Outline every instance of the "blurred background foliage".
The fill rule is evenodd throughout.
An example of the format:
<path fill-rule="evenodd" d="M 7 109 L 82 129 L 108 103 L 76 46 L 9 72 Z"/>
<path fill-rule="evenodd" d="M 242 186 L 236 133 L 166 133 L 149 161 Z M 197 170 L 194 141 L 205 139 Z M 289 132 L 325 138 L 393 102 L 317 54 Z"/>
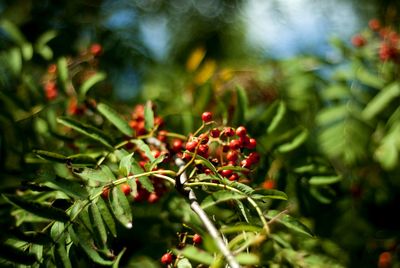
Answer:
<path fill-rule="evenodd" d="M 91 73 L 106 73 L 107 79 L 100 82 L 89 96 L 131 105 L 150 99 L 156 103 L 169 128 L 187 134 L 194 130 L 199 113 L 207 109 L 212 110 L 227 122 L 247 125 L 250 133 L 259 140 L 259 150 L 265 156 L 253 183 L 259 186 L 272 179 L 276 188 L 287 191 L 290 201 L 288 209 L 302 218 L 320 239 L 304 241 L 296 237 L 290 237 L 294 250 L 303 247 L 330 257 L 348 267 L 399 267 L 399 222 L 396 216 L 399 202 L 399 134 L 400 128 L 398 62 L 381 63 L 376 54 L 382 40 L 366 29 L 370 17 L 376 17 L 384 24 L 399 29 L 399 1 L 333 1 L 300 0 L 296 1 L 218 0 L 190 1 L 178 0 L 64 1 L 2 0 L 0 4 L 0 112 L 0 164 L 2 188 L 7 191 L 35 173 L 35 167 L 26 156 L 32 149 L 60 145 L 50 139 L 56 135 L 55 116 L 65 110 L 72 95 L 65 91 L 66 101 L 47 102 L 42 87 L 47 78 L 42 76 L 53 62 L 61 66 L 60 57 L 82 55 L 92 43 L 102 44 L 101 61 L 87 61 L 86 71 L 75 69 L 76 77 L 73 83 L 79 88 Z M 350 38 L 359 31 L 368 41 L 368 45 L 358 49 L 350 46 Z M 391 252 L 392 266 L 378 263 L 381 252 Z M 274 257 L 302 262 L 286 250 Z M 6 227 L 12 219 L 5 217 L 0 223 Z M 244 91 L 247 98 L 240 98 Z"/>

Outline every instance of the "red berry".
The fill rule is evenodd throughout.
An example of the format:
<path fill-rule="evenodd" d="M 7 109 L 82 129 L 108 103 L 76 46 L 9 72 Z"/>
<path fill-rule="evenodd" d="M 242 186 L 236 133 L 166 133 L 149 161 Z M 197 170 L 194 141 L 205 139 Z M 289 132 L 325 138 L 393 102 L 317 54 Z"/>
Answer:
<path fill-rule="evenodd" d="M 214 138 L 218 138 L 220 134 L 220 130 L 216 128 L 212 129 L 210 132 L 210 136 Z"/>
<path fill-rule="evenodd" d="M 191 141 L 187 142 L 185 147 L 187 151 L 188 150 L 190 152 L 194 152 L 198 144 L 198 142 L 196 141 Z"/>
<path fill-rule="evenodd" d="M 381 27 L 380 22 L 378 19 L 371 19 L 368 24 L 370 29 L 374 31 L 378 31 L 380 28 Z"/>
<path fill-rule="evenodd" d="M 199 135 L 199 138 L 201 142 L 201 144 L 204 144 L 208 143 L 209 140 L 208 133 L 201 133 L 203 134 Z"/>
<path fill-rule="evenodd" d="M 366 43 L 366 39 L 362 36 L 358 34 L 352 37 L 351 42 L 352 43 L 354 47 L 363 47 Z"/>
<path fill-rule="evenodd" d="M 240 176 L 236 173 L 233 173 L 228 179 L 231 181 L 237 181 L 239 177 Z"/>
<path fill-rule="evenodd" d="M 158 133 L 158 134 L 157 138 L 162 142 L 166 142 L 167 140 L 167 134 L 168 132 L 164 130 L 160 130 Z"/>
<path fill-rule="evenodd" d="M 140 202 L 141 201 L 147 200 L 150 194 L 146 189 L 142 188 L 138 188 L 137 194 L 134 198 L 134 201 Z"/>
<path fill-rule="evenodd" d="M 167 265 L 172 263 L 173 261 L 173 256 L 172 254 L 168 252 L 169 253 L 165 253 L 161 258 L 161 261 L 162 263 Z"/>
<path fill-rule="evenodd" d="M 110 189 L 108 187 L 104 187 L 106 188 L 103 188 L 101 195 L 103 199 L 108 199 L 109 195 L 109 193 Z"/>
<path fill-rule="evenodd" d="M 158 116 L 157 115 L 154 119 L 154 125 L 160 127 L 162 127 L 164 125 L 164 121 L 162 117 Z"/>
<path fill-rule="evenodd" d="M 207 175 L 212 174 L 212 171 L 209 169 L 207 167 L 204 171 L 205 174 Z"/>
<path fill-rule="evenodd" d="M 250 138 L 247 145 L 246 144 L 246 148 L 251 149 L 252 149 L 256 148 L 257 142 L 254 138 Z"/>
<path fill-rule="evenodd" d="M 154 192 L 150 193 L 150 194 L 147 199 L 148 202 L 152 204 L 157 202 L 159 199 L 159 195 L 158 197 L 157 193 Z"/>
<path fill-rule="evenodd" d="M 238 140 L 232 140 L 229 144 L 229 148 L 232 150 L 236 150 L 242 147 L 240 146 L 242 145 L 240 141 Z"/>
<path fill-rule="evenodd" d="M 239 142 L 240 142 L 242 147 L 246 147 L 246 149 L 248 145 L 250 141 L 250 140 L 248 136 L 240 136 L 239 138 Z"/>
<path fill-rule="evenodd" d="M 243 126 L 239 126 L 236 130 L 236 135 L 240 137 L 242 137 L 246 136 L 247 132 L 246 128 Z"/>
<path fill-rule="evenodd" d="M 226 158 L 228 161 L 232 161 L 235 162 L 238 158 L 238 152 L 234 150 L 230 150 L 230 152 L 229 150 L 226 156 Z"/>
<path fill-rule="evenodd" d="M 212 119 L 212 113 L 207 111 L 208 112 L 204 112 L 202 115 L 202 121 L 206 123 L 211 121 Z"/>
<path fill-rule="evenodd" d="M 232 137 L 235 133 L 235 132 L 232 128 L 228 127 L 225 127 L 223 131 L 225 136 L 228 137 Z"/>
<path fill-rule="evenodd" d="M 91 45 L 90 48 L 90 53 L 94 55 L 95 56 L 99 56 L 102 52 L 102 46 L 100 44 L 96 43 L 95 43 Z"/>
<path fill-rule="evenodd" d="M 185 153 L 184 153 L 183 152 L 182 159 L 188 161 L 193 157 L 189 154 Z"/>
<path fill-rule="evenodd" d="M 57 69 L 57 65 L 56 64 L 53 64 L 49 65 L 47 72 L 48 70 L 48 73 L 52 74 L 56 73 Z"/>
<path fill-rule="evenodd" d="M 248 159 L 254 164 L 258 163 L 260 159 L 260 155 L 256 152 L 253 152 L 249 154 Z"/>
<path fill-rule="evenodd" d="M 378 264 L 378 268 L 387 268 L 391 267 L 392 257 L 391 253 L 386 251 L 386 252 L 381 253 L 379 256 Z"/>
<path fill-rule="evenodd" d="M 126 195 L 126 196 L 130 194 L 131 190 L 130 186 L 126 183 L 124 184 L 122 184 L 121 187 L 122 192 Z"/>
<path fill-rule="evenodd" d="M 252 163 L 249 159 L 245 159 L 241 161 L 241 166 L 245 168 L 250 168 L 252 164 Z"/>
<path fill-rule="evenodd" d="M 222 170 L 219 172 L 222 176 L 227 178 L 231 176 L 233 173 L 233 171 L 229 169 L 225 169 L 223 170 Z"/>
<path fill-rule="evenodd" d="M 198 154 L 202 156 L 207 158 L 208 156 L 209 146 L 205 144 L 201 144 L 198 149 Z"/>
<path fill-rule="evenodd" d="M 182 149 L 183 144 L 182 140 L 178 139 L 174 139 L 172 143 L 172 151 L 177 152 L 181 151 Z"/>
<path fill-rule="evenodd" d="M 198 234 L 194 234 L 193 237 L 193 242 L 196 244 L 200 244 L 202 241 L 202 237 Z"/>
<path fill-rule="evenodd" d="M 270 179 L 267 179 L 267 181 L 266 179 L 262 185 L 263 188 L 268 190 L 269 189 L 273 189 L 275 188 L 275 184 L 274 180 Z"/>

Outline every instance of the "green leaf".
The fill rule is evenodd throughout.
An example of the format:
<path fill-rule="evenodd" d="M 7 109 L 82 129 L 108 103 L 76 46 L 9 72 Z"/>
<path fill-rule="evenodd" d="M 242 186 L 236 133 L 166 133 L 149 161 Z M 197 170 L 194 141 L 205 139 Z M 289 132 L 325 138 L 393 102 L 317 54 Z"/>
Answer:
<path fill-rule="evenodd" d="M 145 124 L 145 128 L 149 131 L 154 128 L 154 113 L 152 107 L 152 103 L 149 101 L 148 101 L 145 106 L 144 111 Z"/>
<path fill-rule="evenodd" d="M 67 88 L 68 82 L 68 66 L 67 61 L 65 57 L 62 57 L 58 59 L 57 64 L 58 78 L 64 90 Z"/>
<path fill-rule="evenodd" d="M 86 80 L 83 82 L 79 89 L 79 95 L 80 99 L 84 99 L 87 94 L 88 91 L 96 84 L 102 81 L 106 78 L 106 74 L 102 72 L 100 72 L 91 76 Z"/>
<path fill-rule="evenodd" d="M 0 257 L 11 262 L 20 264 L 31 265 L 35 263 L 36 261 L 36 255 L 19 249 L 13 246 L 5 244 L 6 243 L 0 243 Z"/>
<path fill-rule="evenodd" d="M 113 216 L 105 201 L 101 198 L 99 198 L 97 202 L 97 206 L 102 217 L 104 221 L 104 222 L 108 229 L 114 237 L 117 237 L 117 230 L 114 217 Z"/>
<path fill-rule="evenodd" d="M 46 45 L 49 41 L 53 39 L 57 36 L 57 32 L 52 30 L 46 32 L 39 37 L 35 44 L 35 49 L 37 52 L 37 53 L 41 55 L 44 59 L 49 60 L 53 57 L 53 52 L 50 47 Z"/>
<path fill-rule="evenodd" d="M 260 260 L 259 256 L 255 254 L 251 253 L 247 253 L 241 252 L 235 256 L 236 260 L 242 265 L 255 265 L 259 264 Z"/>
<path fill-rule="evenodd" d="M 46 234 L 42 232 L 30 231 L 24 231 L 24 232 L 17 228 L 13 228 L 8 230 L 9 234 L 14 237 L 20 240 L 35 244 L 45 245 L 51 243 L 51 238 Z"/>
<path fill-rule="evenodd" d="M 110 138 L 103 132 L 99 129 L 94 127 L 77 121 L 69 118 L 63 117 L 59 117 L 56 121 L 63 125 L 69 127 L 86 136 L 94 140 L 99 142 L 104 145 L 110 149 L 113 149 Z"/>
<path fill-rule="evenodd" d="M 245 185 L 245 184 L 234 181 L 235 182 L 231 182 L 229 185 L 239 190 L 246 195 L 249 196 L 254 192 L 254 189 L 249 186 Z"/>
<path fill-rule="evenodd" d="M 397 82 L 395 82 L 391 84 L 382 89 L 372 100 L 370 100 L 365 108 L 362 112 L 362 117 L 368 120 L 369 120 L 374 118 L 386 108 L 388 107 L 390 102 L 391 102 L 396 98 L 400 96 L 400 84 Z"/>
<path fill-rule="evenodd" d="M 98 251 L 95 250 L 93 240 L 91 239 L 91 235 L 83 226 L 78 224 L 74 224 L 73 226 L 69 226 L 68 230 L 72 240 L 74 244 L 79 245 L 88 256 L 91 260 L 98 264 L 102 265 L 106 265 L 108 266 L 113 264 L 113 261 L 111 261 L 107 260 L 102 257 L 101 256 Z"/>
<path fill-rule="evenodd" d="M 280 211 L 274 210 L 269 210 L 266 216 L 269 220 L 273 218 L 275 219 L 273 220 L 282 224 L 288 228 L 299 233 L 312 237 L 314 236 L 307 226 L 306 226 L 292 216 L 285 214 L 277 215 L 280 214 Z"/>
<path fill-rule="evenodd" d="M 251 195 L 252 198 L 261 200 L 266 199 L 271 199 L 288 200 L 287 194 L 283 192 L 278 190 L 272 189 L 258 189 L 260 190 L 255 190 Z"/>
<path fill-rule="evenodd" d="M 221 190 L 219 191 L 212 193 L 214 194 L 209 195 L 202 201 L 201 206 L 204 210 L 219 203 L 225 202 L 231 200 L 245 199 L 248 196 L 227 190 Z"/>
<path fill-rule="evenodd" d="M 263 229 L 257 226 L 245 224 L 236 224 L 238 225 L 228 226 L 224 226 L 220 228 L 220 231 L 224 234 L 238 233 L 247 232 L 259 232 Z"/>
<path fill-rule="evenodd" d="M 75 166 L 83 166 L 94 165 L 98 162 L 94 158 L 88 155 L 82 154 L 74 154 L 76 155 L 71 155 L 67 157 L 67 161 L 68 159 L 70 163 Z"/>
<path fill-rule="evenodd" d="M 66 179 L 58 176 L 55 176 L 50 179 L 47 179 L 47 182 L 44 183 L 44 185 L 56 190 L 59 190 L 72 197 L 78 199 L 85 199 L 88 197 L 88 193 L 86 190 L 85 186 L 78 182 L 70 179 Z"/>
<path fill-rule="evenodd" d="M 154 186 L 150 179 L 146 176 L 140 176 L 142 177 L 138 177 L 138 180 L 142 186 L 144 188 L 148 191 L 150 192 L 154 192 Z"/>
<path fill-rule="evenodd" d="M 192 266 L 190 262 L 187 258 L 180 258 L 177 263 L 177 265 L 176 263 L 177 268 L 192 268 Z"/>
<path fill-rule="evenodd" d="M 318 124 L 321 125 L 326 125 L 336 121 L 341 120 L 347 116 L 349 112 L 349 110 L 347 104 L 342 104 L 344 105 L 339 105 L 331 107 L 327 107 L 321 110 L 318 114 L 316 119 Z"/>
<path fill-rule="evenodd" d="M 324 185 L 333 184 L 338 182 L 342 179 L 341 178 L 340 176 L 314 176 L 310 178 L 309 183 L 309 184 L 314 185 Z"/>
<path fill-rule="evenodd" d="M 356 78 L 365 85 L 378 89 L 381 89 L 384 85 L 385 81 L 380 77 L 376 75 L 369 72 L 366 68 L 359 66 L 357 69 L 356 74 Z"/>
<path fill-rule="evenodd" d="M 151 163 L 148 169 L 148 170 L 152 170 L 165 159 L 165 154 L 162 154 L 159 156 L 152 162 Z"/>
<path fill-rule="evenodd" d="M 69 159 L 65 156 L 57 153 L 41 150 L 33 150 L 33 153 L 40 157 L 40 158 L 51 161 L 61 163 L 66 163 L 66 160 Z"/>
<path fill-rule="evenodd" d="M 246 92 L 242 86 L 237 85 L 235 89 L 236 93 L 236 97 L 237 99 L 234 113 L 233 118 L 233 123 L 234 125 L 238 125 L 245 121 L 245 119 L 247 114 L 248 106 L 248 100 Z"/>
<path fill-rule="evenodd" d="M 15 24 L 8 20 L 4 19 L 0 21 L 0 26 L 11 38 L 15 43 L 19 45 L 24 45 L 22 44 L 26 43 L 26 40 L 22 33 Z"/>
<path fill-rule="evenodd" d="M 60 209 L 56 208 L 37 202 L 31 201 L 24 199 L 21 197 L 8 194 L 3 194 L 2 196 L 4 197 L 6 201 L 19 207 L 29 212 L 41 217 L 48 219 L 52 219 L 58 221 L 65 222 L 69 221 L 69 217 L 67 213 L 64 211 Z"/>
<path fill-rule="evenodd" d="M 78 175 L 85 180 L 91 181 L 90 180 L 102 182 L 109 182 L 115 180 L 115 177 L 113 173 L 108 166 L 104 165 L 101 165 L 99 169 L 95 169 L 87 168 L 84 169 L 80 172 L 76 172 L 77 176 Z"/>
<path fill-rule="evenodd" d="M 118 268 L 119 266 L 119 262 L 121 261 L 122 257 L 126 250 L 126 248 L 123 248 L 117 256 L 115 260 L 114 261 L 114 265 L 113 263 L 112 268 Z"/>
<path fill-rule="evenodd" d="M 267 133 L 269 134 L 273 132 L 279 125 L 283 118 L 286 112 L 286 106 L 284 102 L 282 101 L 281 100 L 278 104 L 278 106 L 275 114 L 272 120 L 267 129 Z"/>
<path fill-rule="evenodd" d="M 107 239 L 106 227 L 105 227 L 100 211 L 95 202 L 92 202 L 89 207 L 89 216 L 91 223 L 93 227 L 94 235 L 96 239 L 97 242 L 98 240 L 98 245 L 102 248 L 106 245 Z"/>
<path fill-rule="evenodd" d="M 54 259 L 56 266 L 56 267 L 71 268 L 72 268 L 72 265 L 69 258 L 65 244 L 66 243 L 56 243 L 53 250 L 54 254 Z"/>
<path fill-rule="evenodd" d="M 155 159 L 152 153 L 150 148 L 144 141 L 137 139 L 135 140 L 133 140 L 133 142 L 138 148 L 140 150 L 145 153 L 146 157 L 151 161 L 149 162 L 153 162 Z"/>
<path fill-rule="evenodd" d="M 213 263 L 214 259 L 213 255 L 209 253 L 191 245 L 186 245 L 184 249 L 179 251 L 175 249 L 176 255 L 181 254 L 185 257 L 189 259 L 203 264 L 210 265 Z"/>
<path fill-rule="evenodd" d="M 277 149 L 278 152 L 283 153 L 289 152 L 294 150 L 300 146 L 305 142 L 308 137 L 309 132 L 308 131 L 307 129 L 302 129 L 300 133 L 292 140 L 289 142 L 279 145 Z"/>
<path fill-rule="evenodd" d="M 129 175 L 131 171 L 132 161 L 132 159 L 133 153 L 130 154 L 125 156 L 121 159 L 119 166 L 119 171 L 120 175 L 124 176 L 125 177 Z"/>
<path fill-rule="evenodd" d="M 112 124 L 125 135 L 127 136 L 131 136 L 133 135 L 133 131 L 126 120 L 121 117 L 115 110 L 103 103 L 99 103 L 97 106 L 97 110 Z"/>
<path fill-rule="evenodd" d="M 14 74 L 18 75 L 19 74 L 20 74 L 22 67 L 22 62 L 21 53 L 19 49 L 17 48 L 12 48 L 14 49 L 10 49 L 8 52 L 7 58 L 9 66 Z"/>
<path fill-rule="evenodd" d="M 121 190 L 120 187 L 113 187 L 110 201 L 110 205 L 116 219 L 124 226 L 129 229 L 132 228 L 132 214 L 128 199 L 127 198 Z"/>

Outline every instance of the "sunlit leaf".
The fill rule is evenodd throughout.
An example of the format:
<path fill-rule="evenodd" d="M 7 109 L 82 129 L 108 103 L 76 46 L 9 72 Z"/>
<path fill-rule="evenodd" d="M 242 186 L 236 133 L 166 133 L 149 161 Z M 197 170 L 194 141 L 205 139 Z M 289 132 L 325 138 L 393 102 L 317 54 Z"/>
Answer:
<path fill-rule="evenodd" d="M 177 263 L 177 265 L 176 263 L 177 268 L 192 268 L 192 266 L 190 262 L 187 258 L 180 258 Z"/>
<path fill-rule="evenodd" d="M 127 198 L 121 190 L 120 187 L 114 187 L 112 190 L 111 194 L 110 205 L 116 219 L 124 226 L 129 229 L 132 228 L 132 214 L 128 199 Z"/>
<path fill-rule="evenodd" d="M 97 244 L 101 247 L 103 247 L 106 245 L 107 239 L 106 227 L 105 227 L 100 211 L 95 202 L 92 202 L 89 207 L 89 215 L 91 223 L 93 227 L 94 235 L 99 244 Z"/>
<path fill-rule="evenodd" d="M 284 102 L 280 101 L 278 105 L 277 109 L 273 118 L 267 129 L 267 133 L 269 134 L 273 132 L 278 126 L 284 117 L 284 116 L 286 112 L 286 106 Z"/>
<path fill-rule="evenodd" d="M 366 85 L 377 89 L 381 89 L 384 85 L 385 82 L 384 81 L 381 77 L 370 72 L 365 68 L 359 65 L 356 71 L 356 78 L 362 83 Z"/>
<path fill-rule="evenodd" d="M 213 193 L 209 195 L 202 201 L 201 206 L 204 210 L 219 203 L 225 202 L 230 200 L 245 199 L 246 197 L 245 195 L 230 191 L 226 190 L 222 190 Z"/>
<path fill-rule="evenodd" d="M 109 182 L 116 179 L 113 173 L 108 166 L 104 165 L 103 165 L 99 167 L 101 168 L 93 169 L 89 168 L 85 168 L 80 172 L 76 172 L 76 174 L 86 180 L 90 180 L 104 182 Z"/>
<path fill-rule="evenodd" d="M 146 129 L 150 131 L 154 126 L 154 113 L 152 107 L 152 103 L 149 101 L 148 101 L 145 106 L 144 109 L 145 127 Z"/>
<path fill-rule="evenodd" d="M 260 260 L 259 256 L 255 254 L 251 253 L 246 253 L 242 252 L 235 256 L 236 260 L 242 265 L 255 265 L 259 264 Z"/>
<path fill-rule="evenodd" d="M 151 162 L 153 162 L 155 159 L 149 146 L 143 141 L 139 139 L 135 139 L 137 140 L 133 140 L 133 143 L 137 146 L 140 151 L 144 152 L 146 156 L 150 161 Z"/>
<path fill-rule="evenodd" d="M 131 171 L 132 161 L 132 159 L 133 153 L 130 154 L 125 156 L 121 159 L 119 166 L 119 172 L 121 175 L 125 177 L 129 175 Z"/>
<path fill-rule="evenodd" d="M 273 199 L 286 200 L 288 199 L 287 195 L 283 192 L 278 190 L 272 189 L 259 189 L 252 192 L 251 197 L 255 199 L 262 199 L 260 200 L 267 199 Z"/>
<path fill-rule="evenodd" d="M 60 209 L 47 205 L 45 205 L 41 203 L 28 200 L 25 199 L 21 197 L 7 194 L 6 194 L 1 195 L 5 198 L 5 200 L 29 212 L 41 217 L 48 219 L 52 219 L 58 221 L 65 222 L 69 221 L 69 217 L 67 213 L 64 211 Z"/>
<path fill-rule="evenodd" d="M 306 140 L 308 137 L 308 130 L 306 129 L 302 129 L 300 133 L 289 142 L 287 142 L 278 146 L 277 150 L 281 153 L 284 153 L 289 152 L 297 148 L 303 144 Z"/>
<path fill-rule="evenodd" d="M 86 80 L 83 82 L 79 89 L 79 96 L 82 100 L 86 96 L 88 91 L 96 84 L 102 81 L 106 78 L 106 74 L 102 72 L 99 72 L 91 76 Z"/>
<path fill-rule="evenodd" d="M 203 264 L 210 265 L 211 265 L 214 259 L 213 255 L 194 246 L 190 245 L 186 245 L 183 250 L 178 251 L 177 249 L 176 253 L 178 254 L 178 253 L 189 259 Z"/>
<path fill-rule="evenodd" d="M 370 101 L 368 103 L 364 110 L 362 111 L 362 115 L 365 119 L 369 120 L 375 117 L 380 113 L 387 107 L 388 107 L 390 102 L 391 102 L 400 96 L 400 83 L 396 82 L 385 87 Z"/>
<path fill-rule="evenodd" d="M 99 103 L 97 106 L 97 110 L 112 124 L 125 135 L 127 136 L 131 136 L 133 135 L 133 131 L 126 120 L 119 115 L 116 111 L 107 105 L 103 103 Z"/>
<path fill-rule="evenodd" d="M 340 176 L 314 176 L 310 178 L 309 183 L 312 185 L 324 185 L 333 184 L 338 182 L 342 179 L 341 178 Z"/>
<path fill-rule="evenodd" d="M 117 232 L 115 220 L 112 214 L 105 201 L 101 198 L 99 198 L 97 202 L 97 206 L 102 217 L 106 226 L 113 236 L 115 237 L 117 236 Z"/>

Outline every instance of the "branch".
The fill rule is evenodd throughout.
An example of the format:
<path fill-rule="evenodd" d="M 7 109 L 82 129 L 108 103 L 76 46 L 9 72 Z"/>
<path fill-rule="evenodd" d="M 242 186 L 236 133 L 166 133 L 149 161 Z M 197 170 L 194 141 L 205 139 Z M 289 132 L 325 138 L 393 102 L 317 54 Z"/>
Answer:
<path fill-rule="evenodd" d="M 188 196 L 192 210 L 196 213 L 204 225 L 210 235 L 216 242 L 217 246 L 226 259 L 228 263 L 231 268 L 240 268 L 240 266 L 222 239 L 218 231 L 205 212 L 198 203 L 197 198 L 193 190 L 189 189 L 188 192 Z M 187 181 L 187 177 L 186 172 L 182 172 L 182 173 L 176 183 L 182 186 Z M 180 169 L 185 166 L 185 162 L 179 158 L 175 158 L 175 162 Z"/>

